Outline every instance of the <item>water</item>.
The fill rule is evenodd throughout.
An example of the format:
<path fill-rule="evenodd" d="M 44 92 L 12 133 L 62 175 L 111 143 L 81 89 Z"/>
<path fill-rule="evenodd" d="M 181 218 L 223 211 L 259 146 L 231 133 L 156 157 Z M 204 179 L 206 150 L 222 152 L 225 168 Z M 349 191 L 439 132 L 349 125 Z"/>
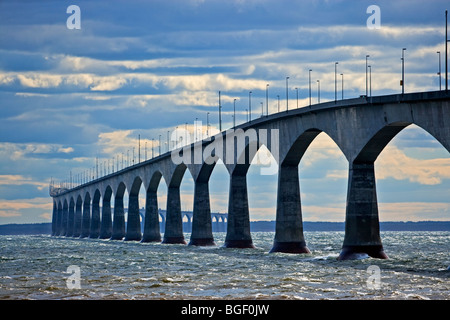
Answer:
<path fill-rule="evenodd" d="M 450 273 L 447 269 L 449 265 L 450 232 L 382 232 L 383 245 L 390 259 L 384 260 L 370 258 L 348 261 L 337 261 L 343 241 L 344 232 L 305 232 L 307 243 L 312 253 L 306 255 L 270 254 L 274 233 L 256 232 L 252 234 L 256 249 L 229 249 L 221 247 L 225 234 L 221 233 L 215 234 L 217 247 L 202 247 L 88 239 L 76 239 L 44 235 L 28 236 L 0 236 L 0 299 L 450 299 Z M 69 289 L 67 279 L 73 274 L 65 272 L 70 265 L 78 266 L 80 271 L 80 289 Z M 370 265 L 379 267 L 379 282 L 372 282 L 374 274 L 367 271 Z"/>

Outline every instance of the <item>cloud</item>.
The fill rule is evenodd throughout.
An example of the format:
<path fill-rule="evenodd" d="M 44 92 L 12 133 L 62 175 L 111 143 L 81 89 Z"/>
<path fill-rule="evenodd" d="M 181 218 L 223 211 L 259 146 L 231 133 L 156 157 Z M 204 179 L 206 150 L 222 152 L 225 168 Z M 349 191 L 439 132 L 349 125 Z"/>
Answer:
<path fill-rule="evenodd" d="M 420 160 L 409 157 L 399 149 L 392 145 L 388 145 L 383 151 L 376 162 L 376 175 L 377 179 L 382 179 L 393 178 L 397 180 L 408 180 L 411 182 L 426 185 L 434 185 L 441 184 L 444 179 L 450 179 L 450 158 L 446 158 L 428 159 Z"/>

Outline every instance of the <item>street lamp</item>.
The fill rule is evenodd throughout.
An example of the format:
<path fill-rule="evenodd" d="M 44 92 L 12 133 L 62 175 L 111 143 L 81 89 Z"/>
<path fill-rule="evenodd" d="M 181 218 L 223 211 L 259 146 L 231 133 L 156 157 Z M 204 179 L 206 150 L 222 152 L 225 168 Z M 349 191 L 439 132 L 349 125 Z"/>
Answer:
<path fill-rule="evenodd" d="M 209 137 L 209 116 L 210 112 L 207 112 L 207 137 Z"/>
<path fill-rule="evenodd" d="M 344 98 L 344 74 L 342 73 L 340 74 L 342 79 L 341 89 L 342 101 Z"/>
<path fill-rule="evenodd" d="M 269 113 L 268 108 L 269 110 L 268 103 L 268 92 L 269 84 L 266 84 L 266 113 L 267 117 Z"/>
<path fill-rule="evenodd" d="M 311 106 L 311 71 L 313 70 L 309 69 L 309 103 L 310 101 L 309 105 Z"/>
<path fill-rule="evenodd" d="M 280 110 L 280 97 L 281 96 L 277 95 L 278 101 L 278 113 Z"/>
<path fill-rule="evenodd" d="M 335 62 L 335 104 L 337 101 L 337 68 L 338 62 Z"/>
<path fill-rule="evenodd" d="M 320 105 L 320 80 L 317 80 L 318 88 L 318 102 Z"/>
<path fill-rule="evenodd" d="M 299 97 L 298 92 L 298 88 L 297 87 L 295 88 L 296 92 L 296 100 L 297 110 L 298 108 L 298 103 Z"/>
<path fill-rule="evenodd" d="M 159 134 L 159 155 L 161 155 L 161 134 Z"/>
<path fill-rule="evenodd" d="M 222 132 L 221 116 L 221 103 L 220 94 L 221 94 L 219 90 L 219 131 Z"/>
<path fill-rule="evenodd" d="M 371 55 L 366 55 L 366 98 L 368 95 L 368 59 L 370 56 Z"/>
<path fill-rule="evenodd" d="M 234 111 L 233 116 L 233 127 L 234 129 L 236 125 L 235 121 L 236 117 L 236 113 L 235 108 L 236 99 L 234 99 L 234 102 L 233 107 L 234 105 L 233 113 Z"/>
<path fill-rule="evenodd" d="M 372 96 L 371 89 L 371 65 L 368 66 L 369 70 L 369 87 L 370 89 L 369 94 L 370 98 Z"/>
<path fill-rule="evenodd" d="M 439 59 L 439 66 L 438 73 L 437 73 L 439 76 L 439 88 L 440 92 L 442 90 L 441 87 L 441 60 L 440 51 L 437 51 Z"/>
<path fill-rule="evenodd" d="M 407 48 L 403 48 L 402 51 L 402 59 L 401 57 L 402 65 L 402 79 L 401 83 L 402 89 L 402 96 L 404 93 L 404 85 L 405 87 L 404 80 L 404 53 L 406 49 Z"/>
<path fill-rule="evenodd" d="M 289 99 L 288 94 L 288 81 L 289 77 L 286 77 L 286 111 L 288 111 L 288 103 Z"/>
<path fill-rule="evenodd" d="M 249 121 L 251 121 L 251 97 L 252 91 L 250 91 L 249 94 Z"/>
<path fill-rule="evenodd" d="M 263 112 L 264 109 L 263 106 L 263 102 L 261 102 L 261 116 L 262 118 L 264 114 L 264 110 Z"/>

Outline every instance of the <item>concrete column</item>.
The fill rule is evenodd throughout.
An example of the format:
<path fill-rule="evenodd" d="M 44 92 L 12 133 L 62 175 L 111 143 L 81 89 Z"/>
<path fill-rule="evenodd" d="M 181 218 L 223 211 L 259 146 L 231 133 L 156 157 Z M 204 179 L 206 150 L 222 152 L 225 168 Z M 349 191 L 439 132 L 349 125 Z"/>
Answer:
<path fill-rule="evenodd" d="M 345 233 L 343 247 L 339 257 L 340 260 L 355 259 L 361 254 L 366 254 L 372 257 L 377 258 L 386 259 L 387 255 L 384 253 L 380 237 L 378 212 L 374 166 L 374 163 L 354 164 L 350 164 L 346 212 Z"/>
<path fill-rule="evenodd" d="M 145 209 L 144 230 L 143 237 L 141 242 L 161 242 L 161 237 L 160 230 L 158 213 L 157 192 L 148 190 L 146 194 L 146 205 Z"/>
<path fill-rule="evenodd" d="M 98 238 L 100 234 L 100 211 L 99 200 L 94 200 L 92 204 L 92 213 L 90 225 L 90 232 L 89 237 L 92 238 Z"/>
<path fill-rule="evenodd" d="M 74 209 L 74 205 L 70 204 L 69 203 L 68 221 L 67 228 L 66 237 L 71 237 L 73 236 L 74 226 L 74 217 L 75 214 Z"/>
<path fill-rule="evenodd" d="M 301 209 L 300 190 L 298 166 L 293 166 L 280 166 L 278 178 L 277 208 L 276 215 L 276 230 L 273 248 L 269 252 L 300 253 L 311 253 L 306 246 L 303 233 L 302 213 Z"/>
<path fill-rule="evenodd" d="M 191 237 L 189 245 L 206 246 L 210 246 L 215 245 L 212 232 L 212 224 L 210 208 L 209 185 L 208 181 L 204 182 L 196 181 L 194 189 L 194 201 L 192 223 L 192 228 Z"/>
<path fill-rule="evenodd" d="M 252 241 L 250 230 L 250 226 L 247 189 L 246 176 L 245 174 L 241 175 L 230 174 L 230 181 L 229 198 L 228 209 L 228 214 L 227 233 L 224 245 L 224 247 L 231 248 L 254 248 Z"/>
<path fill-rule="evenodd" d="M 112 223 L 111 208 L 111 204 L 110 200 L 107 200 L 103 199 L 101 220 L 100 233 L 99 238 L 102 239 L 107 239 L 111 237 L 112 233 Z"/>
<path fill-rule="evenodd" d="M 124 238 L 125 234 L 125 219 L 124 215 L 123 196 L 121 197 L 115 197 L 113 225 L 111 240 L 121 240 Z"/>
<path fill-rule="evenodd" d="M 182 224 L 181 208 L 180 193 L 179 186 L 175 187 L 169 187 L 167 195 L 167 203 L 166 220 L 165 231 L 162 243 L 173 244 L 186 244 L 183 233 Z"/>
<path fill-rule="evenodd" d="M 80 204 L 76 204 L 75 208 L 74 225 L 73 233 L 73 237 L 80 237 L 81 233 L 82 217 L 82 209 L 81 202 Z"/>
<path fill-rule="evenodd" d="M 53 200 L 52 222 L 52 228 L 51 235 L 54 236 L 56 235 L 56 231 L 57 227 L 56 228 L 57 218 L 57 207 L 55 202 Z"/>
<path fill-rule="evenodd" d="M 56 226 L 56 230 L 55 234 L 56 236 L 60 236 L 62 227 L 62 207 L 58 205 L 57 210 Z"/>
<path fill-rule="evenodd" d="M 90 232 L 90 216 L 91 212 L 90 201 L 84 201 L 83 208 L 82 218 L 81 233 L 80 238 L 84 238 L 89 236 Z"/>
<path fill-rule="evenodd" d="M 62 216 L 62 220 L 61 231 L 60 235 L 62 236 L 66 236 L 67 231 L 68 219 L 68 206 L 64 205 L 63 207 Z"/>
<path fill-rule="evenodd" d="M 127 227 L 127 232 L 125 237 L 125 241 L 140 241 L 142 236 L 141 233 L 141 228 L 139 211 L 139 207 L 138 194 L 134 195 L 130 195 L 129 198 L 128 212 Z"/>

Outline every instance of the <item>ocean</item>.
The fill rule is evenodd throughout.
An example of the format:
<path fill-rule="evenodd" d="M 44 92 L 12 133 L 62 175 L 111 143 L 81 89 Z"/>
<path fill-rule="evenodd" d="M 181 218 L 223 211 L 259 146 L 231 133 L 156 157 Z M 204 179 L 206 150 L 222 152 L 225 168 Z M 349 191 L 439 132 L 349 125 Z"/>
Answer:
<path fill-rule="evenodd" d="M 450 296 L 450 231 L 427 232 L 383 231 L 381 235 L 385 251 L 390 259 L 382 260 L 362 256 L 360 260 L 344 261 L 337 260 L 343 242 L 344 232 L 305 232 L 305 238 L 311 254 L 294 255 L 279 253 L 268 253 L 272 246 L 274 232 L 253 232 L 252 236 L 256 249 L 231 249 L 222 247 L 226 233 L 214 233 L 217 247 L 197 247 L 193 246 L 57 237 L 46 235 L 26 235 L 0 236 L 0 300 L 59 300 L 166 299 L 171 300 L 224 299 L 279 299 L 288 300 L 301 299 L 364 300 L 369 299 L 394 300 L 448 300 Z M 185 239 L 189 240 L 190 234 L 185 234 Z"/>

